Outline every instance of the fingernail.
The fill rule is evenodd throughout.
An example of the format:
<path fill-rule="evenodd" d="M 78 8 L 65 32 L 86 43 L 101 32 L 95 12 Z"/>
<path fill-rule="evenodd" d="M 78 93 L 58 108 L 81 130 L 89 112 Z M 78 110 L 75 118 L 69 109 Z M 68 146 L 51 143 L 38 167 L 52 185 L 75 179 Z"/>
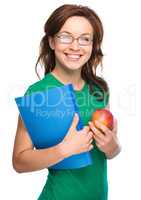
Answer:
<path fill-rule="evenodd" d="M 95 131 L 96 130 L 94 126 L 92 130 Z"/>

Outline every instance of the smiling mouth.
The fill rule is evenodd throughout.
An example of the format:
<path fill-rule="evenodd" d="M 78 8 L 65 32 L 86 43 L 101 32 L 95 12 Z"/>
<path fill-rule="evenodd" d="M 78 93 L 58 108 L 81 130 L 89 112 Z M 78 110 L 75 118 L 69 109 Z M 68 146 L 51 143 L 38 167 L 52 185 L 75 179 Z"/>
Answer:
<path fill-rule="evenodd" d="M 78 54 L 69 54 L 65 53 L 66 57 L 70 60 L 74 60 L 75 61 L 79 60 L 82 55 Z"/>

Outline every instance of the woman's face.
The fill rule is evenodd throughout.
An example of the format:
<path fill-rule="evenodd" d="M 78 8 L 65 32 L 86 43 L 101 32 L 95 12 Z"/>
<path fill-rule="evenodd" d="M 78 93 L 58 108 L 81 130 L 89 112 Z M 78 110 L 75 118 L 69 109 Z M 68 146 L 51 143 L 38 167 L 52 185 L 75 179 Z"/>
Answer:
<path fill-rule="evenodd" d="M 60 30 L 56 35 L 54 38 L 49 38 L 50 47 L 54 50 L 55 55 L 56 59 L 56 66 L 59 66 L 69 70 L 81 70 L 81 68 L 89 59 L 91 55 L 92 51 L 92 46 L 93 33 L 93 29 L 90 23 L 86 18 L 77 16 L 73 16 L 73 17 L 68 18 L 65 23 Z"/>

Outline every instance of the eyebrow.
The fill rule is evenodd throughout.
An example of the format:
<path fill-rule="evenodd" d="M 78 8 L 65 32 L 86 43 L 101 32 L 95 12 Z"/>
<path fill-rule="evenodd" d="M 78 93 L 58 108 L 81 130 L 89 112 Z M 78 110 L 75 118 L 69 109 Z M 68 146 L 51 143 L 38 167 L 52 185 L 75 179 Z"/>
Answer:
<path fill-rule="evenodd" d="M 71 32 L 66 31 L 62 31 L 59 33 L 65 33 L 73 35 Z M 93 33 L 83 33 L 80 35 L 93 35 Z"/>

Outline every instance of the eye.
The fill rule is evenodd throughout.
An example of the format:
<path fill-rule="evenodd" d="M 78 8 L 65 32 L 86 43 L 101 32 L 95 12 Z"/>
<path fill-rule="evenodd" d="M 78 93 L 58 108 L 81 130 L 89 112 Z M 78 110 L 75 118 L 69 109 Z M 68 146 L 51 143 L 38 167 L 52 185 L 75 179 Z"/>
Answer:
<path fill-rule="evenodd" d="M 92 38 L 88 35 L 83 35 L 85 36 L 81 36 L 79 39 L 79 44 L 82 45 L 86 45 L 86 46 L 91 44 L 92 40 Z"/>
<path fill-rule="evenodd" d="M 61 40 L 62 39 L 67 39 L 72 37 L 68 35 L 63 34 L 65 35 L 60 35 Z"/>
<path fill-rule="evenodd" d="M 72 37 L 70 35 L 66 34 L 61 34 L 59 35 L 58 36 L 58 37 L 60 41 L 60 42 L 65 43 L 70 43 L 72 41 Z"/>
<path fill-rule="evenodd" d="M 91 38 L 86 36 L 82 36 L 80 39 L 83 41 L 89 42 L 91 39 Z"/>

